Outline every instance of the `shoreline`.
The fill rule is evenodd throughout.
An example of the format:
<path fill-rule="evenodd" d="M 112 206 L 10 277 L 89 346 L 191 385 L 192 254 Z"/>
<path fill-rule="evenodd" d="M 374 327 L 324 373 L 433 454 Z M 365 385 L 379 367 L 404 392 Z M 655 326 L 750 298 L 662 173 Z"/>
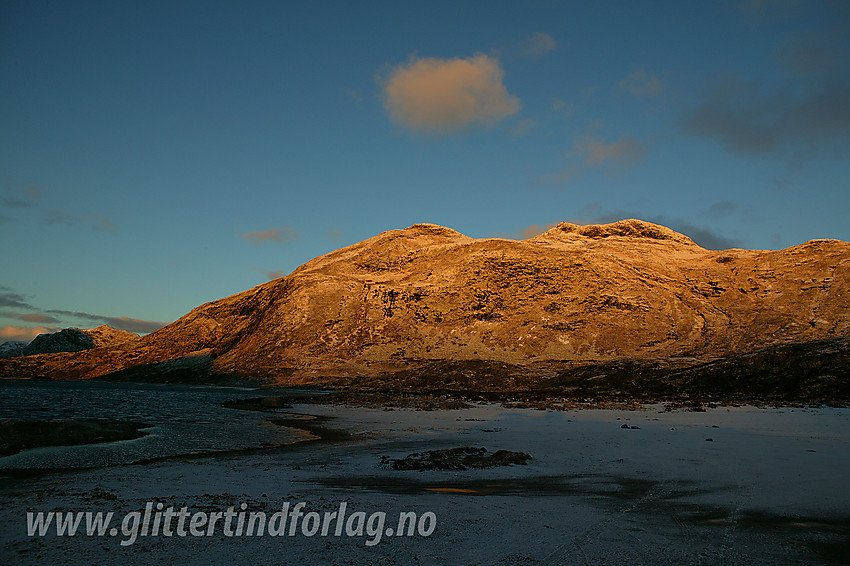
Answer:
<path fill-rule="evenodd" d="M 554 398 L 577 400 L 590 399 L 728 403 L 741 402 L 768 404 L 850 403 L 850 336 L 835 335 L 800 341 L 785 341 L 768 345 L 754 344 L 743 352 L 723 349 L 710 353 L 682 355 L 630 356 L 590 360 L 530 359 L 517 363 L 485 358 L 408 358 L 392 361 L 357 372 L 357 362 L 343 370 L 333 363 L 323 372 L 321 365 L 309 371 L 273 365 L 238 364 L 218 371 L 211 353 L 140 363 L 109 358 L 118 351 L 87 350 L 75 355 L 65 353 L 0 359 L 0 373 L 13 378 L 45 379 L 50 381 L 89 379 L 105 383 L 147 383 L 270 388 L 292 386 L 314 389 L 346 389 L 356 396 L 367 390 L 376 395 L 443 395 L 493 400 L 509 397 L 531 402 Z M 116 365 L 109 371 L 102 365 L 106 358 Z M 69 365 L 77 356 L 87 361 Z"/>
<path fill-rule="evenodd" d="M 271 446 L 179 454 L 150 458 L 145 458 L 123 464 L 99 466 L 71 467 L 7 468 L 0 469 L 0 477 L 27 478 L 59 473 L 72 473 L 80 471 L 101 469 L 109 467 L 134 466 L 144 466 L 163 462 L 202 459 L 210 459 L 283 453 L 302 444 L 317 443 L 338 443 L 352 440 L 354 436 L 347 432 L 327 427 L 324 423 L 332 421 L 334 417 L 313 415 L 306 413 L 294 413 L 289 417 L 280 412 L 281 418 L 268 419 L 274 424 L 297 430 L 309 435 L 286 444 Z M 85 446 L 98 444 L 94 442 L 72 444 L 44 444 L 37 447 L 48 447 L 52 448 Z M 139 436 L 120 440 L 133 440 Z"/>
<path fill-rule="evenodd" d="M 291 407 L 292 414 L 270 413 L 290 425 L 312 428 L 317 440 L 251 453 L 197 456 L 23 478 L 0 487 L 0 542 L 23 564 L 65 559 L 116 564 L 130 556 L 198 564 L 229 559 L 267 560 L 285 551 L 286 560 L 363 563 L 441 562 L 477 564 L 670 563 L 742 562 L 762 564 L 793 561 L 828 565 L 848 549 L 850 497 L 842 479 L 850 462 L 850 412 L 845 409 L 761 409 L 750 407 L 713 408 L 703 412 L 613 409 L 557 411 L 507 409 L 491 404 L 456 410 L 372 409 L 301 403 Z M 148 501 L 217 512 L 244 503 L 249 509 L 272 512 L 286 502 L 305 501 L 309 509 L 332 510 L 343 500 L 353 510 L 434 512 L 439 519 L 437 531 L 429 538 L 390 538 L 371 548 L 360 539 L 295 536 L 282 541 L 268 537 L 229 539 L 221 536 L 190 539 L 142 538 L 119 554 L 118 539 L 91 537 L 26 537 L 23 510 L 104 509 L 122 513 L 143 508 Z M 402 458 L 414 452 L 470 446 L 528 452 L 533 457 L 525 464 L 484 469 L 400 471 L 381 466 L 382 457 Z M 352 442 L 329 439 L 341 430 Z"/>
<path fill-rule="evenodd" d="M 715 409 L 797 410 L 846 409 L 846 404 L 761 404 L 739 401 L 727 403 L 712 403 L 634 400 L 609 400 L 581 401 L 554 399 L 540 403 L 507 400 L 499 401 L 485 401 L 453 397 L 438 397 L 424 394 L 391 399 L 384 396 L 376 397 L 370 392 L 364 397 L 361 391 L 318 390 L 302 391 L 292 394 L 248 398 L 221 404 L 227 408 L 265 413 L 269 423 L 299 431 L 307 436 L 279 445 L 196 452 L 141 459 L 119 465 L 140 466 L 162 462 L 185 460 L 222 458 L 282 453 L 304 444 L 316 443 L 320 444 L 356 441 L 358 435 L 343 429 L 326 426 L 338 419 L 333 414 L 312 414 L 309 409 L 318 408 L 327 412 L 327 408 L 412 412 L 453 412 L 479 408 L 507 411 L 575 412 L 614 411 L 624 412 L 701 413 Z M 133 425 L 136 435 L 84 442 L 54 441 L 24 448 L 9 456 L 31 448 L 80 447 L 141 438 L 148 434 L 144 429 L 152 425 L 126 421 L 109 421 L 105 419 L 77 419 L 72 421 L 5 421 L 0 424 L 12 423 L 65 425 L 79 421 L 88 424 L 97 421 L 110 425 Z M 67 473 L 82 470 L 95 470 L 105 466 L 78 467 L 0 468 L 0 476 L 15 477 L 26 477 L 52 473 Z M 7 439 L 5 443 L 16 442 L 15 438 Z"/>
<path fill-rule="evenodd" d="M 664 404 L 676 409 L 695 407 L 727 407 L 752 406 L 765 408 L 800 407 L 820 407 L 849 408 L 850 402 L 844 399 L 821 399 L 791 398 L 782 396 L 741 394 L 725 395 L 711 393 L 691 394 L 647 395 L 590 391 L 570 394 L 552 389 L 476 390 L 437 388 L 410 388 L 401 390 L 390 387 L 362 387 L 321 383 L 314 384 L 286 385 L 247 378 L 228 384 L 217 381 L 120 381 L 97 378 L 45 378 L 0 376 L 0 382 L 39 383 L 49 382 L 115 384 L 145 387 L 210 388 L 221 390 L 254 391 L 266 398 L 278 398 L 290 402 L 323 403 L 322 399 L 344 406 L 441 409 L 464 408 L 463 403 L 499 403 L 518 408 L 535 408 L 561 410 L 608 408 L 614 407 L 626 409 L 630 406 Z M 264 396 L 264 392 L 285 391 L 285 394 Z"/>

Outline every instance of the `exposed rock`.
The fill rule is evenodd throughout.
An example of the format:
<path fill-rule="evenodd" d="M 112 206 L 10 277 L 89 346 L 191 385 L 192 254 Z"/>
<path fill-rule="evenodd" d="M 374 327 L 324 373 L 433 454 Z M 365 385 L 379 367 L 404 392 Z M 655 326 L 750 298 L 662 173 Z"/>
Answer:
<path fill-rule="evenodd" d="M 175 322 L 122 348 L 1 361 L 0 375 L 27 377 L 97 377 L 116 372 L 142 379 L 153 368 L 160 377 L 201 380 L 211 375 L 255 378 L 286 385 L 311 384 L 385 386 L 393 380 L 402 388 L 467 390 L 522 390 L 552 384 L 583 387 L 615 393 L 618 383 L 631 390 L 626 374 L 606 371 L 606 364 L 644 370 L 647 375 L 695 367 L 762 348 L 847 336 L 850 332 L 850 244 L 835 240 L 816 240 L 779 251 L 707 250 L 668 228 L 636 220 L 626 220 L 607 225 L 585 226 L 563 223 L 536 237 L 521 241 L 496 238 L 474 239 L 434 224 L 418 224 L 403 230 L 393 230 L 311 260 L 287 276 L 197 308 Z M 189 359 L 179 374 L 161 371 Z"/>
<path fill-rule="evenodd" d="M 395 470 L 452 470 L 481 469 L 502 466 L 515 465 L 525 465 L 532 457 L 527 453 L 504 450 L 498 450 L 493 453 L 488 453 L 487 449 L 482 447 L 460 447 L 449 449 L 428 451 L 420 453 L 414 453 L 400 459 L 393 459 L 386 456 L 382 458 L 382 464 Z"/>

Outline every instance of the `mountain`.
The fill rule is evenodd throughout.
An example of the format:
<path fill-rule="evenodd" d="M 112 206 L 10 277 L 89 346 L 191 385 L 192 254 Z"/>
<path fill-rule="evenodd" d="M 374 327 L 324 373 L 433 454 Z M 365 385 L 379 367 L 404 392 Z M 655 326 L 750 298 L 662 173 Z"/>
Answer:
<path fill-rule="evenodd" d="M 67 328 L 53 333 L 44 333 L 39 335 L 29 343 L 21 341 L 9 341 L 0 345 L 0 358 L 4 358 L 66 352 L 77 352 L 97 348 L 113 348 L 132 344 L 140 337 L 136 334 L 116 329 L 106 325 L 92 329 Z"/>
<path fill-rule="evenodd" d="M 392 230 L 309 261 L 285 277 L 198 307 L 173 323 L 126 346 L 42 358 L 37 362 L 0 361 L 0 375 L 139 378 L 153 374 L 177 376 L 202 373 L 256 378 L 284 384 L 329 382 L 352 384 L 423 369 L 441 363 L 513 368 L 506 375 L 532 382 L 554 378 L 570 368 L 622 360 L 678 360 L 675 364 L 700 364 L 773 346 L 842 337 L 850 334 L 850 243 L 821 239 L 778 251 L 703 249 L 687 237 L 665 227 L 637 220 L 625 220 L 611 224 L 582 226 L 565 222 L 534 238 L 520 241 L 500 238 L 472 239 L 446 227 L 421 223 L 402 230 Z"/>
<path fill-rule="evenodd" d="M 27 342 L 23 341 L 11 340 L 0 344 L 0 358 L 4 358 L 18 356 L 23 354 L 23 349 L 27 346 Z"/>
<path fill-rule="evenodd" d="M 76 352 L 96 348 L 117 346 L 133 342 L 140 337 L 136 334 L 116 329 L 106 325 L 102 325 L 94 329 L 87 330 L 76 328 L 69 328 L 53 333 L 46 333 L 36 336 L 22 351 L 20 355 L 26 356 L 45 353 Z"/>

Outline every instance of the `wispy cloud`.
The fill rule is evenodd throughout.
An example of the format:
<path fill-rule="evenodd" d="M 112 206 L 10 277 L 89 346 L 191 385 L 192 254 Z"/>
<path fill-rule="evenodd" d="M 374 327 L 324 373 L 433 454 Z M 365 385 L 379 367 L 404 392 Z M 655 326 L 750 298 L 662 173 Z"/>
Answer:
<path fill-rule="evenodd" d="M 0 327 L 0 341 L 16 341 L 31 342 L 34 338 L 40 334 L 57 332 L 61 329 L 57 327 L 46 327 L 42 326 L 36 327 L 26 327 L 10 325 Z"/>
<path fill-rule="evenodd" d="M 43 217 L 43 223 L 48 226 L 63 226 L 73 228 L 88 227 L 97 231 L 110 232 L 117 232 L 118 225 L 108 218 L 96 213 L 76 214 L 63 210 L 54 209 L 45 213 Z M 0 194 L 0 203 L 7 209 L 18 209 L 35 208 L 42 200 L 41 190 L 36 186 L 16 187 L 6 186 Z M 12 216 L 5 215 L 0 220 L 6 222 L 14 220 Z"/>
<path fill-rule="evenodd" d="M 539 125 L 537 120 L 533 118 L 525 118 L 518 121 L 511 130 L 512 135 L 520 137 L 526 135 L 530 131 Z"/>
<path fill-rule="evenodd" d="M 0 312 L 0 316 L 19 320 L 27 322 L 42 323 L 42 324 L 51 323 L 59 323 L 60 321 L 54 317 L 38 313 L 24 313 Z"/>
<path fill-rule="evenodd" d="M 724 218 L 737 211 L 739 207 L 735 203 L 728 201 L 720 201 L 709 206 L 705 213 L 706 216 L 717 219 L 718 218 Z"/>
<path fill-rule="evenodd" d="M 620 81 L 619 86 L 622 89 L 627 91 L 636 96 L 657 96 L 663 91 L 664 85 L 659 77 L 642 68 L 638 68 Z"/>
<path fill-rule="evenodd" d="M 0 307 L 20 308 L 34 310 L 35 308 L 29 303 L 24 295 L 18 293 L 7 287 L 0 286 Z"/>
<path fill-rule="evenodd" d="M 266 275 L 269 281 L 279 279 L 284 277 L 289 274 L 287 272 L 276 270 L 278 271 L 272 271 L 266 272 Z"/>
<path fill-rule="evenodd" d="M 381 83 L 383 89 L 385 109 L 392 121 L 413 132 L 436 134 L 458 132 L 472 125 L 493 125 L 506 117 L 517 113 L 521 106 L 518 98 L 509 94 L 503 82 L 504 73 L 498 59 L 484 54 L 478 54 L 472 57 L 448 59 L 411 57 L 408 63 L 395 67 Z"/>
<path fill-rule="evenodd" d="M 7 186 L 3 191 L 0 201 L 4 207 L 13 208 L 28 208 L 37 205 L 41 199 L 41 192 L 36 186 L 30 186 L 22 188 L 15 188 Z"/>
<path fill-rule="evenodd" d="M 155 321 L 150 321 L 126 317 L 112 317 L 83 312 L 60 310 L 49 310 L 45 312 L 52 314 L 75 318 L 95 323 L 106 324 L 114 328 L 131 332 L 144 333 L 152 332 L 166 325 L 167 323 Z"/>
<path fill-rule="evenodd" d="M 77 319 L 99 324 L 106 324 L 115 328 L 132 332 L 146 333 L 151 332 L 167 324 L 163 322 L 145 320 L 127 317 L 114 317 L 84 312 L 55 309 L 49 309 L 39 313 L 19 313 L 11 311 L 0 311 L 0 316 L 28 322 L 41 323 L 59 323 L 68 318 Z M 16 292 L 8 287 L 0 286 L 0 307 L 31 310 L 42 310 L 29 303 L 25 295 Z"/>
<path fill-rule="evenodd" d="M 45 217 L 44 223 L 48 225 L 61 225 L 75 228 L 83 226 L 87 226 L 97 231 L 114 232 L 117 230 L 117 225 L 107 218 L 97 214 L 91 214 L 75 215 L 63 210 L 52 210 Z"/>
<path fill-rule="evenodd" d="M 532 58 L 540 57 L 556 49 L 557 44 L 554 38 L 549 34 L 542 32 L 537 32 L 523 39 L 520 43 L 518 51 L 521 56 Z"/>
<path fill-rule="evenodd" d="M 298 239 L 299 235 L 297 231 L 290 227 L 280 227 L 276 228 L 272 228 L 260 231 L 254 231 L 239 235 L 244 239 L 256 243 L 263 243 L 270 242 L 283 243 L 293 241 Z"/>
<path fill-rule="evenodd" d="M 575 166 L 571 166 L 554 173 L 540 175 L 533 179 L 532 182 L 538 184 L 548 184 L 561 185 L 567 183 L 581 173 L 581 167 Z"/>
<path fill-rule="evenodd" d="M 613 142 L 606 142 L 598 133 L 602 123 L 597 122 L 580 138 L 574 141 L 571 148 L 566 152 L 566 158 L 569 163 L 566 167 L 554 173 L 540 175 L 533 180 L 533 183 L 562 185 L 590 169 L 597 169 L 612 173 L 622 171 L 634 166 L 643 159 L 648 152 L 648 148 L 638 139 L 625 135 L 621 136 Z"/>
<path fill-rule="evenodd" d="M 623 166 L 633 165 L 646 155 L 647 149 L 639 140 L 626 136 L 622 136 L 614 142 L 606 143 L 593 134 L 589 134 L 573 144 L 572 152 L 581 156 L 585 165 L 589 167 L 600 167 L 608 165 Z"/>
<path fill-rule="evenodd" d="M 575 114 L 578 105 L 573 101 L 568 101 L 558 98 L 552 98 L 550 106 L 550 111 L 556 115 L 567 118 L 571 117 Z"/>

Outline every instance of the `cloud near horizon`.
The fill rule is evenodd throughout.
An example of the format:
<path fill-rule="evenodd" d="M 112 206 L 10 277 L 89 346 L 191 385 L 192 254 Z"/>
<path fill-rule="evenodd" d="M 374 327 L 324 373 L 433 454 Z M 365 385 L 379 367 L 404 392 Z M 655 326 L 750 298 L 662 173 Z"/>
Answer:
<path fill-rule="evenodd" d="M 59 323 L 60 321 L 53 317 L 44 314 L 36 313 L 25 314 L 23 313 L 0 312 L 0 316 L 19 320 L 27 322 L 42 323 L 42 324 L 51 323 Z"/>
<path fill-rule="evenodd" d="M 57 332 L 62 328 L 54 327 L 25 327 L 10 325 L 0 327 L 0 341 L 21 341 L 29 343 L 37 336 L 41 334 Z"/>
<path fill-rule="evenodd" d="M 47 313 L 76 318 L 100 324 L 106 324 L 114 328 L 131 332 L 140 333 L 147 333 L 152 332 L 168 324 L 163 322 L 142 320 L 128 317 L 113 317 L 94 314 L 90 313 L 61 310 L 48 310 Z"/>
<path fill-rule="evenodd" d="M 280 227 L 259 231 L 254 231 L 239 235 L 244 239 L 256 243 L 274 242 L 283 243 L 293 241 L 299 239 L 299 233 L 294 229 L 290 227 Z"/>
<path fill-rule="evenodd" d="M 19 313 L 8 311 L 0 311 L 0 317 L 10 318 L 27 322 L 42 323 L 63 323 L 62 318 L 69 317 L 83 320 L 98 324 L 106 324 L 114 328 L 139 333 L 149 333 L 168 324 L 163 322 L 143 320 L 127 317 L 113 317 L 84 312 L 54 309 L 49 309 L 39 313 Z M 33 310 L 42 310 L 27 302 L 25 295 L 16 292 L 8 287 L 0 286 L 0 307 Z M 59 331 L 61 327 L 56 327 L 54 331 Z M 58 318 L 49 315 L 57 315 Z M 13 327 L 17 328 L 27 328 L 25 327 Z"/>
<path fill-rule="evenodd" d="M 521 104 L 518 98 L 509 94 L 503 82 L 504 73 L 498 59 L 484 54 L 478 54 L 472 57 L 448 59 L 411 57 L 408 63 L 396 66 L 382 82 L 385 109 L 392 121 L 413 132 L 443 134 L 461 131 L 473 124 L 489 126 L 519 111 Z"/>

